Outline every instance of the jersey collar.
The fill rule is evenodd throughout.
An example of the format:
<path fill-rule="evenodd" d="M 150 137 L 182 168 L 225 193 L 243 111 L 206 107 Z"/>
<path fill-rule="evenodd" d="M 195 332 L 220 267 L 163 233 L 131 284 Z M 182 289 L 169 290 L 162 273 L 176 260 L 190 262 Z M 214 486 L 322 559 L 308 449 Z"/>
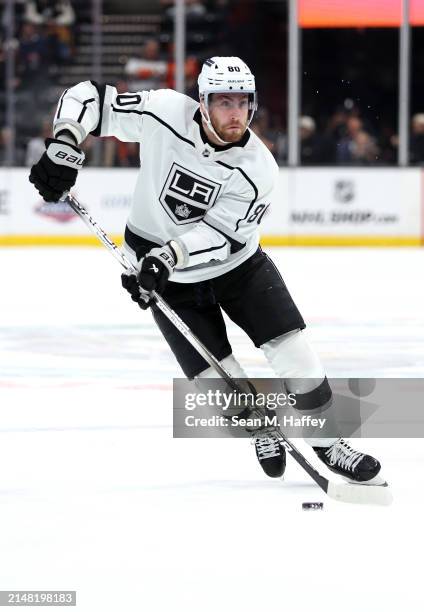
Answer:
<path fill-rule="evenodd" d="M 202 121 L 201 113 L 199 107 L 194 114 L 193 120 L 198 123 L 201 137 L 203 142 L 208 145 L 216 151 L 225 151 L 233 147 L 244 147 L 250 139 L 250 132 L 248 128 L 242 137 L 239 141 L 235 143 L 231 143 L 224 145 L 218 145 L 211 142 L 208 138 L 203 126 Z"/>

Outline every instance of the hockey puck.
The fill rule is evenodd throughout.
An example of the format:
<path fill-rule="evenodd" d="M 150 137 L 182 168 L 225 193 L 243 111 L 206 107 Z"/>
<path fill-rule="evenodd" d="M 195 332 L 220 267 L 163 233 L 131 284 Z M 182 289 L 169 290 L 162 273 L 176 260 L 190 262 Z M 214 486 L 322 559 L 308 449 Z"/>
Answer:
<path fill-rule="evenodd" d="M 324 505 L 322 502 L 306 502 L 302 503 L 302 510 L 322 510 Z"/>

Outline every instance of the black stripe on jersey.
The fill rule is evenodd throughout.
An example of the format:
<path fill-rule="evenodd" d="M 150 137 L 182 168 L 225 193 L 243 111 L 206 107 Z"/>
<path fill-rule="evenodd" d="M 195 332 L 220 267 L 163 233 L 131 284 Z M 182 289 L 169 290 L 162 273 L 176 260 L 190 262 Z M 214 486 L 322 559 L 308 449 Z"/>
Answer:
<path fill-rule="evenodd" d="M 189 255 L 192 256 L 212 251 L 221 249 L 226 246 L 227 242 L 224 242 L 221 246 L 211 247 L 206 249 L 200 250 L 193 252 L 189 252 Z"/>
<path fill-rule="evenodd" d="M 204 63 L 205 65 L 210 66 L 214 64 L 215 63 L 211 58 L 207 60 Z"/>
<path fill-rule="evenodd" d="M 106 85 L 100 85 L 95 81 L 91 81 L 92 85 L 97 89 L 99 96 L 99 120 L 97 125 L 95 129 L 90 132 L 93 136 L 100 136 L 101 130 L 104 102 L 106 89 Z"/>
<path fill-rule="evenodd" d="M 112 105 L 112 110 L 119 113 L 135 113 L 141 116 L 146 115 L 150 116 L 156 120 L 171 131 L 174 135 L 191 146 L 195 147 L 195 143 L 187 139 L 182 136 L 177 132 L 168 124 L 160 118 L 154 114 L 148 111 L 142 111 L 126 109 L 119 109 Z"/>
<path fill-rule="evenodd" d="M 237 222 L 235 231 L 238 231 L 239 223 L 247 218 L 253 206 L 257 200 L 258 196 L 258 190 L 256 186 L 252 180 L 248 176 L 240 167 L 233 167 L 221 161 L 217 161 L 215 162 L 229 169 L 234 170 L 238 170 L 252 187 L 254 191 L 255 195 L 249 206 L 249 207 L 244 217 L 239 219 Z"/>
<path fill-rule="evenodd" d="M 77 122 L 81 122 L 84 115 L 86 111 L 87 107 L 88 104 L 95 101 L 95 98 L 85 100 L 82 104 L 83 104 L 83 108 L 77 120 Z"/>
<path fill-rule="evenodd" d="M 56 118 L 58 119 L 60 116 L 62 108 L 64 97 L 68 91 L 68 89 L 66 89 L 63 93 L 60 100 L 59 105 L 58 113 Z"/>
<path fill-rule="evenodd" d="M 236 253 L 241 250 L 246 246 L 246 243 L 241 243 L 235 240 L 229 236 L 219 229 L 215 227 L 203 219 L 202 222 L 210 227 L 219 233 L 224 236 L 230 245 L 230 253 L 232 254 Z"/>

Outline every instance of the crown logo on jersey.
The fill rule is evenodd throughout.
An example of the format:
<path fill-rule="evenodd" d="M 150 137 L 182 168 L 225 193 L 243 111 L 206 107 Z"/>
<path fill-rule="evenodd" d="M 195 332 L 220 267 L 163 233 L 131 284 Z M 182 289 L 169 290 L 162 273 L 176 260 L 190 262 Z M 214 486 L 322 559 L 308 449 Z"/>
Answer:
<path fill-rule="evenodd" d="M 175 210 L 175 214 L 183 218 L 188 218 L 190 214 L 190 210 L 187 205 L 184 203 L 176 206 Z"/>

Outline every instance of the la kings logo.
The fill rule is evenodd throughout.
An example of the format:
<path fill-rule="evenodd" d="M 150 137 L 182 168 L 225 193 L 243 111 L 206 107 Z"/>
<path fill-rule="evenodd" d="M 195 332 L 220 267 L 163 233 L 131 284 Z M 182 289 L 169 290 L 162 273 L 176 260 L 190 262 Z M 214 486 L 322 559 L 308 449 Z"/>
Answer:
<path fill-rule="evenodd" d="M 178 164 L 174 163 L 171 168 L 160 196 L 160 200 L 161 204 L 167 213 L 175 223 L 179 225 L 191 223 L 200 220 L 213 205 L 217 199 L 221 186 L 220 184 L 209 179 L 201 176 L 183 167 Z"/>

